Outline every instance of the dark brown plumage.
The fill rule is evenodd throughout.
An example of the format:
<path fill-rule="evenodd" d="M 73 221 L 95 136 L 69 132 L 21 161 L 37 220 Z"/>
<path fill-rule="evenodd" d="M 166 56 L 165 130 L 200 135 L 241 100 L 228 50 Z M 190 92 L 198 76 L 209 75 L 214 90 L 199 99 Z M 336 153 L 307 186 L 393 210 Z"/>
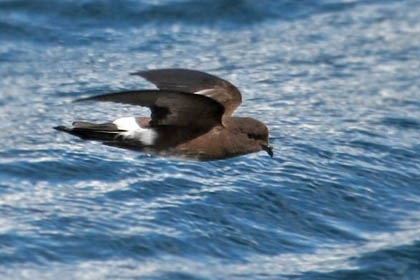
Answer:
<path fill-rule="evenodd" d="M 68 128 L 63 126 L 54 127 L 58 130 L 64 131 L 82 138 L 101 141 L 105 144 L 155 154 L 180 157 L 201 160 L 217 160 L 264 150 L 273 157 L 272 149 L 269 145 L 268 138 L 269 133 L 267 127 L 259 121 L 251 118 L 231 117 L 232 113 L 241 103 L 241 95 L 238 89 L 227 81 L 212 75 L 199 71 L 183 69 L 160 69 L 133 73 L 142 77 L 156 85 L 159 90 L 143 90 L 119 92 L 79 99 L 75 102 L 88 101 L 105 101 L 144 106 L 150 108 L 152 117 L 130 118 L 118 119 L 111 123 L 95 124 L 84 122 L 74 122 L 72 127 Z"/>

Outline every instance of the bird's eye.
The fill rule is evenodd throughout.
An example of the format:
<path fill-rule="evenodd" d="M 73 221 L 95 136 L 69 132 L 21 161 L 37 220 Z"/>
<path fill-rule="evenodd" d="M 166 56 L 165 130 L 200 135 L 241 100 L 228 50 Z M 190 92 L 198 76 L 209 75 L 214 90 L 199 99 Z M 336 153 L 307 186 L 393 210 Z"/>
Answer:
<path fill-rule="evenodd" d="M 258 139 L 258 135 L 252 133 L 248 133 L 247 136 L 252 139 Z"/>

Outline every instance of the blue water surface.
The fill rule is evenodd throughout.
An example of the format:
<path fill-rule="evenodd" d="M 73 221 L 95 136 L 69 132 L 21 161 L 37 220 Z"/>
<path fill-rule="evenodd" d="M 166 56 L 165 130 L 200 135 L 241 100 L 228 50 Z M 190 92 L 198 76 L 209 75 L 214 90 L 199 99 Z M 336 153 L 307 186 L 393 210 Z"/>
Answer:
<path fill-rule="evenodd" d="M 368 279 L 420 279 L 420 2 L 416 0 L 307 0 L 303 1 L 203 0 L 145 0 L 141 1 L 83 0 L 79 1 L 1 0 L 0 5 L 0 279 Z M 198 69 L 223 77 L 239 87 L 245 101 L 235 114 L 254 117 L 268 124 L 276 156 L 272 159 L 263 152 L 220 161 L 198 162 L 163 158 L 105 146 L 53 130 L 55 125 L 68 125 L 74 120 L 107 121 L 126 116 L 148 116 L 147 109 L 113 104 L 72 104 L 74 99 L 112 91 L 154 87 L 129 72 L 166 67 Z"/>

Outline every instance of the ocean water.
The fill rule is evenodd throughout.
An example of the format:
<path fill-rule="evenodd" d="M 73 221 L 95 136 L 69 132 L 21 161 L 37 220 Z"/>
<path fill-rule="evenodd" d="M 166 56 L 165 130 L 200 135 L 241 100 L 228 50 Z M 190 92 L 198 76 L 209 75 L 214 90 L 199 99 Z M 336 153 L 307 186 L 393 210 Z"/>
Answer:
<path fill-rule="evenodd" d="M 0 0 L 0 279 L 377 279 L 420 279 L 420 2 L 416 0 L 307 0 L 303 1 L 201 0 L 147 0 L 140 1 L 84 0 L 78 1 Z M 113 104 L 74 104 L 73 99 L 113 91 L 154 87 L 146 81 L 127 74 L 134 71 L 166 67 L 198 69 L 223 77 L 239 87 L 245 101 L 235 114 L 257 118 L 268 125 L 275 154 L 273 160 L 263 152 L 220 161 L 199 162 L 170 159 L 104 146 L 96 142 L 88 142 L 52 129 L 55 125 L 69 125 L 73 120 L 108 121 L 121 117 L 149 115 L 147 109 Z"/>

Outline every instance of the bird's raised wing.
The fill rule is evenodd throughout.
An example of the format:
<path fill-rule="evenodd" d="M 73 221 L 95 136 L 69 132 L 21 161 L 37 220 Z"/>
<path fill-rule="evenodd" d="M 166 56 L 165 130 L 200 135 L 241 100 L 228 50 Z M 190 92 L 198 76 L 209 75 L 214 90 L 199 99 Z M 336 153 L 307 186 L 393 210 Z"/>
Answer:
<path fill-rule="evenodd" d="M 224 109 L 223 119 L 230 117 L 236 108 L 240 105 L 242 100 L 240 91 L 233 85 L 229 82 L 225 80 L 210 74 L 194 70 L 180 69 L 155 69 L 157 70 L 140 71 L 131 74 L 135 75 L 139 75 L 157 86 L 160 90 L 170 90 L 191 93 L 208 97 L 223 105 Z"/>
<path fill-rule="evenodd" d="M 203 128 L 208 128 L 221 124 L 224 108 L 221 104 L 210 98 L 203 96 L 179 91 L 167 90 L 139 90 L 137 91 L 127 91 L 95 96 L 76 100 L 76 102 L 87 101 L 97 101 L 112 102 L 142 106 L 150 108 L 151 112 L 151 126 L 169 125 L 178 126 L 187 126 Z"/>

